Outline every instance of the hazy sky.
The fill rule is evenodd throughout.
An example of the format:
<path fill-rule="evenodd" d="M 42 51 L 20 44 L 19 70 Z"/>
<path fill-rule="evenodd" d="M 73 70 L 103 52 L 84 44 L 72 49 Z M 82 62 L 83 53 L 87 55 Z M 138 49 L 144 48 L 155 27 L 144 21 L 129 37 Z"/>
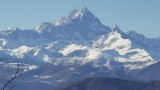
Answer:
<path fill-rule="evenodd" d="M 22 29 L 31 29 L 43 22 L 50 21 L 48 22 L 53 22 L 58 18 L 63 16 L 67 16 L 73 9 L 77 9 L 85 6 L 97 16 L 101 21 L 104 24 L 111 27 L 115 24 L 119 26 L 122 31 L 126 32 L 130 30 L 133 30 L 139 33 L 141 33 L 148 37 L 159 37 L 160 35 L 160 0 L 1 0 L 0 3 L 0 30 L 5 30 L 9 27 L 18 27 Z"/>

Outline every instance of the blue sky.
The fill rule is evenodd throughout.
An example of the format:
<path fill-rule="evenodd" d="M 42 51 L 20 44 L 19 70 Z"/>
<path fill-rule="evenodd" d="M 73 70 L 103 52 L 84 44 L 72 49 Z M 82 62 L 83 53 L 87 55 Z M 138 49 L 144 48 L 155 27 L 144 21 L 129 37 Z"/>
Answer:
<path fill-rule="evenodd" d="M 85 6 L 97 16 L 101 21 L 104 24 L 111 27 L 115 24 L 119 26 L 122 31 L 126 32 L 130 30 L 133 30 L 139 33 L 143 34 L 148 37 L 160 37 L 160 0 L 98 0 L 48 0 L 1 0 L 0 3 L 0 30 L 5 30 L 9 27 L 18 27 L 22 29 L 31 29 L 43 22 L 50 21 L 48 22 L 53 22 L 58 18 L 63 16 L 67 16 L 73 9 L 77 9 Z"/>

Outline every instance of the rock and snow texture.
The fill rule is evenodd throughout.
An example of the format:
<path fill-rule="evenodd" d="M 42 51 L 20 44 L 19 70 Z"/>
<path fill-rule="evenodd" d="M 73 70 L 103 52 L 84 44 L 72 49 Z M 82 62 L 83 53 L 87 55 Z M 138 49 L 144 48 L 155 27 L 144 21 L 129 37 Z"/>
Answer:
<path fill-rule="evenodd" d="M 160 59 L 160 38 L 147 38 L 144 36 L 133 31 L 125 33 L 119 29 L 119 28 L 116 24 L 115 27 L 111 28 L 102 24 L 98 18 L 94 16 L 92 12 L 91 12 L 86 8 L 81 8 L 77 10 L 72 11 L 69 16 L 63 17 L 59 19 L 53 23 L 47 22 L 43 23 L 32 30 L 22 30 L 18 28 L 9 28 L 8 30 L 0 32 L 0 58 L 7 58 L 7 63 L 11 63 L 18 62 L 23 63 L 25 67 L 27 64 L 33 65 L 39 65 L 34 68 L 35 70 L 39 66 L 49 64 L 66 66 L 73 65 L 78 65 L 83 66 L 87 65 L 93 68 L 98 68 L 103 71 L 110 70 L 108 71 L 117 70 L 129 70 L 127 71 L 133 70 L 142 69 L 151 65 L 159 61 Z M 75 74 L 82 74 L 77 71 L 76 73 L 74 66 L 68 70 L 73 72 Z M 44 76 L 40 76 L 40 79 L 45 79 L 52 78 L 49 74 Z M 89 73 L 96 73 L 95 71 Z M 38 76 L 33 77 L 37 78 Z"/>
<path fill-rule="evenodd" d="M 73 64 L 74 62 L 82 65 L 89 63 L 93 63 L 93 65 L 101 67 L 102 66 L 109 66 L 111 65 L 106 65 L 109 61 L 113 61 L 117 63 L 128 69 L 135 69 L 135 68 L 139 69 L 145 67 L 158 61 L 160 57 L 157 53 L 160 53 L 160 41 L 158 38 L 153 39 L 147 38 L 142 35 L 136 33 L 136 32 L 132 31 L 125 33 L 122 32 L 116 24 L 111 30 L 111 28 L 102 24 L 98 18 L 94 16 L 92 12 L 91 12 L 86 8 L 81 8 L 77 10 L 73 10 L 69 16 L 58 19 L 55 23 L 45 22 L 38 26 L 33 30 L 21 30 L 18 28 L 11 28 L 5 31 L 2 31 L 0 35 L 0 42 L 1 42 L 0 46 L 1 58 L 4 58 L 3 55 L 13 57 L 17 59 L 32 59 L 38 61 L 52 63 L 60 62 L 65 63 L 69 63 L 69 62 Z M 110 66 L 106 68 L 111 68 Z"/>

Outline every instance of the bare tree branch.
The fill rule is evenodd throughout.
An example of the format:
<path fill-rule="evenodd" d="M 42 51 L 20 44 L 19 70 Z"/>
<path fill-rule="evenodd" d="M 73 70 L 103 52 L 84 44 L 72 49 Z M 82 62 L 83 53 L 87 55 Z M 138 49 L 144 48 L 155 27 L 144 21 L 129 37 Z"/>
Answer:
<path fill-rule="evenodd" d="M 10 83 L 14 80 L 20 76 L 22 75 L 20 74 L 18 74 L 19 68 L 19 63 L 15 74 L 14 77 L 9 80 L 8 81 L 3 87 L 1 90 L 4 90 L 6 88 L 10 88 L 11 89 L 15 87 L 16 86 L 9 86 Z"/>

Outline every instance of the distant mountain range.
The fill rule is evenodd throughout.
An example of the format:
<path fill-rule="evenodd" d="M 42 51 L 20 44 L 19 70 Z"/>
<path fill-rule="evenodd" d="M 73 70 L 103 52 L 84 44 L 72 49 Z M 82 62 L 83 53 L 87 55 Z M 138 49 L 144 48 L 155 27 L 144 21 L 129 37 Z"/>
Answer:
<path fill-rule="evenodd" d="M 0 58 L 4 59 L 0 63 L 0 75 L 2 79 L 8 79 L 14 74 L 14 70 L 18 62 L 20 64 L 21 72 L 23 73 L 23 77 L 19 78 L 15 83 L 22 83 L 29 84 L 33 83 L 38 86 L 42 84 L 46 85 L 46 89 L 50 87 L 54 87 L 58 85 L 74 81 L 81 80 L 87 77 L 114 77 L 123 79 L 134 80 L 141 80 L 145 81 L 156 80 L 160 80 L 158 71 L 160 70 L 159 60 L 160 60 L 160 38 L 148 38 L 141 34 L 131 31 L 124 33 L 116 24 L 113 28 L 102 24 L 98 18 L 91 12 L 85 7 L 72 11 L 69 16 L 63 17 L 59 19 L 53 23 L 45 22 L 31 30 L 22 30 L 18 28 L 10 28 L 7 30 L 0 32 Z M 18 87 L 14 89 L 18 90 Z M 38 90 L 42 90 L 40 87 Z M 30 90 L 35 90 L 34 88 Z"/>

